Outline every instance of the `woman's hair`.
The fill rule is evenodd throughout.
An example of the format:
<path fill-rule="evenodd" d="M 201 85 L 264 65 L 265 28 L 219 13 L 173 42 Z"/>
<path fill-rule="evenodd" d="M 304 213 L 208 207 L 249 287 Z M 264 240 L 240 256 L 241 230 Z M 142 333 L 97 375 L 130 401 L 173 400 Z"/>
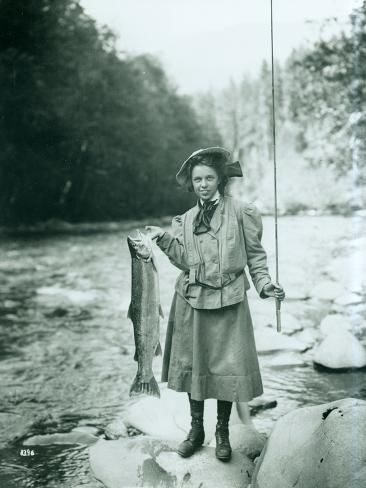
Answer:
<path fill-rule="evenodd" d="M 220 182 L 218 186 L 218 190 L 221 195 L 224 195 L 225 188 L 227 184 L 229 179 L 225 172 L 225 160 L 221 154 L 214 153 L 212 154 L 207 154 L 194 156 L 191 161 L 189 167 L 189 178 L 186 183 L 188 191 L 193 192 L 192 176 L 193 168 L 198 165 L 204 165 L 213 168 L 216 172 L 219 178 Z"/>

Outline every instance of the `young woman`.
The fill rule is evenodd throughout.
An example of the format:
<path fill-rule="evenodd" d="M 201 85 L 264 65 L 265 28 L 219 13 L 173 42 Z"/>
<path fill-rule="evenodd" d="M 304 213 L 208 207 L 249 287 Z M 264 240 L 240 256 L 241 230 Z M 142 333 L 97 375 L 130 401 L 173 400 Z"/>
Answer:
<path fill-rule="evenodd" d="M 231 163 L 229 152 L 219 146 L 195 151 L 183 164 L 176 177 L 179 184 L 197 195 L 198 203 L 185 213 L 173 219 L 171 234 L 155 226 L 147 226 L 151 236 L 173 264 L 182 270 L 177 280 L 168 324 L 163 362 L 162 381 L 168 381 L 168 388 L 188 393 L 192 420 L 191 429 L 186 440 L 179 446 L 178 453 L 184 457 L 190 456 L 204 443 L 203 415 L 205 398 L 217 398 L 216 457 L 224 462 L 231 458 L 228 425 L 233 401 L 248 402 L 254 397 L 261 395 L 263 391 L 246 291 L 250 286 L 245 271 L 247 265 L 254 285 L 261 298 L 273 296 L 283 301 L 285 295 L 283 288 L 277 284 L 272 283 L 268 270 L 266 253 L 261 244 L 262 224 L 260 215 L 253 205 L 237 201 L 223 193 L 230 176 L 243 176 L 239 163 Z"/>

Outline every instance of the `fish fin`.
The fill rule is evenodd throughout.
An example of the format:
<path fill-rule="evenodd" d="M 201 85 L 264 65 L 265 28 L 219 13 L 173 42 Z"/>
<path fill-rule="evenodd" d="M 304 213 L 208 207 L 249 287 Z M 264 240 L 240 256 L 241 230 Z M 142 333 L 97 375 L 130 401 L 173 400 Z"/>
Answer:
<path fill-rule="evenodd" d="M 155 350 L 155 356 L 162 355 L 162 349 L 159 341 L 158 343 Z"/>
<path fill-rule="evenodd" d="M 164 315 L 161 305 L 159 305 L 159 313 L 160 317 L 164 318 Z"/>
<path fill-rule="evenodd" d="M 130 397 L 137 394 L 141 393 L 141 384 L 138 378 L 138 375 L 136 375 L 130 388 L 129 395 Z"/>
<path fill-rule="evenodd" d="M 149 395 L 159 397 L 160 399 L 160 392 L 159 387 L 154 376 L 150 379 L 149 383 L 145 383 L 141 382 L 138 376 L 139 375 L 136 375 L 131 386 L 129 394 L 130 397 L 135 395 L 144 394 L 144 393 Z"/>
<path fill-rule="evenodd" d="M 131 313 L 132 304 L 130 303 L 128 310 L 127 317 L 128 318 L 132 320 Z"/>
<path fill-rule="evenodd" d="M 136 348 L 134 356 L 134 361 L 138 361 L 138 353 Z"/>
<path fill-rule="evenodd" d="M 149 384 L 149 394 L 160 398 L 160 392 L 159 387 L 156 380 L 154 376 L 153 376 L 150 381 Z"/>

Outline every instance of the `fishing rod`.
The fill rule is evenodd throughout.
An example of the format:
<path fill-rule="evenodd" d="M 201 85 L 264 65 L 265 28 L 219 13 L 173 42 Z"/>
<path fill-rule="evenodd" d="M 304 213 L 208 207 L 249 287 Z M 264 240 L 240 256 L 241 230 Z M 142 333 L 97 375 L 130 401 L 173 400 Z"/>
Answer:
<path fill-rule="evenodd" d="M 277 216 L 278 212 L 277 203 L 277 175 L 276 152 L 276 135 L 275 112 L 275 94 L 274 71 L 274 53 L 273 30 L 273 2 L 274 1 L 270 0 L 271 36 L 271 70 L 272 92 L 272 124 L 273 146 L 273 153 L 274 175 L 274 193 L 275 227 L 275 248 L 276 270 L 276 283 L 278 286 L 279 280 L 278 250 L 278 233 Z M 277 332 L 281 332 L 281 303 L 279 299 L 275 298 L 276 308 L 276 314 Z"/>

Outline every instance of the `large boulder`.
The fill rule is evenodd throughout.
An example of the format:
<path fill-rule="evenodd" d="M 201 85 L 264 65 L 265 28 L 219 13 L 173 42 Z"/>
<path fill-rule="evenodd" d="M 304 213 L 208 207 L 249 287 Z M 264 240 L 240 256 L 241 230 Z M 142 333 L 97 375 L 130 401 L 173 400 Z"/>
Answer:
<path fill-rule="evenodd" d="M 316 364 L 331 369 L 344 369 L 361 368 L 366 366 L 366 351 L 364 347 L 356 337 L 346 330 L 342 329 L 338 329 L 333 332 L 328 334 L 325 338 L 315 350 L 313 359 Z"/>
<path fill-rule="evenodd" d="M 366 401 L 351 399 L 344 399 L 322 405 L 297 409 L 284 416 L 276 423 L 265 448 L 262 452 L 252 477 L 251 488 L 343 488 L 347 487 L 362 488 L 366 487 Z"/>
<path fill-rule="evenodd" d="M 165 486 L 188 488 L 197 488 L 201 487 L 210 488 L 247 488 L 253 468 L 253 464 L 246 456 L 239 452 L 233 452 L 231 463 L 223 464 L 216 460 L 214 448 L 204 447 L 189 459 L 183 459 L 175 451 L 176 447 L 175 443 L 160 441 L 144 436 L 139 436 L 132 439 L 121 439 L 114 441 L 101 440 L 90 449 L 90 463 L 93 474 L 99 480 L 108 488 L 121 488 Z"/>
<path fill-rule="evenodd" d="M 342 314 L 334 313 L 336 314 L 329 314 L 323 318 L 320 324 L 320 332 L 325 338 L 329 334 L 340 330 L 344 330 L 348 331 L 352 330 L 352 325 L 346 316 Z"/>

